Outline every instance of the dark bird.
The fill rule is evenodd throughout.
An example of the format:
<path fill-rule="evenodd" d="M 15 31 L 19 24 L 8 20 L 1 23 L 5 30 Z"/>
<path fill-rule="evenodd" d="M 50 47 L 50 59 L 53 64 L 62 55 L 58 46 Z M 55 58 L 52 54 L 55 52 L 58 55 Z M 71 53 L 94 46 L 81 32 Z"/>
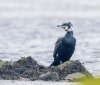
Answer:
<path fill-rule="evenodd" d="M 62 62 L 63 63 L 69 60 L 70 60 L 70 59 L 74 52 L 76 43 L 76 39 L 74 38 L 73 33 L 72 26 L 73 26 L 71 22 L 67 22 L 69 23 L 64 23 L 61 25 L 56 26 L 62 28 L 66 31 L 66 32 L 65 36 L 61 38 L 59 38 L 55 44 L 54 53 L 53 54 L 54 60 L 52 64 L 49 66 L 56 66 L 60 64 Z"/>

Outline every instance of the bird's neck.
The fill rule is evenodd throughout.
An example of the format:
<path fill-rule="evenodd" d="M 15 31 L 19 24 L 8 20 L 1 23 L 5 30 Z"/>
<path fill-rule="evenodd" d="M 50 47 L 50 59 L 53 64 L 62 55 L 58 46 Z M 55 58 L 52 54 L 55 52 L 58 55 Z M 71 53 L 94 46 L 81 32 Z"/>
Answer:
<path fill-rule="evenodd" d="M 70 27 L 70 29 L 68 29 L 66 35 L 74 36 L 73 35 L 73 31 Z"/>

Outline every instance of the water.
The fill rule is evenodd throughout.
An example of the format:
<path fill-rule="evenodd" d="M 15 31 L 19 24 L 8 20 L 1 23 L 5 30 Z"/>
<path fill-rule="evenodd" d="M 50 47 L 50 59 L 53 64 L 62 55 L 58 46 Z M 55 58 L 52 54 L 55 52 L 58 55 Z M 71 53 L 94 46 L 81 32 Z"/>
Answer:
<path fill-rule="evenodd" d="M 95 16 L 96 17 L 100 17 L 100 0 L 58 0 L 60 1 L 56 0 L 48 0 L 50 1 L 46 0 L 0 0 L 0 18 L 5 17 L 30 17 L 34 15 L 42 15 L 49 16 L 53 15 L 53 16 L 55 15 L 56 16 L 60 15 L 58 16 L 76 16 L 81 17 L 79 16 L 86 17 L 91 17 Z"/>
<path fill-rule="evenodd" d="M 71 21 L 74 25 L 73 29 L 74 31 L 74 36 L 76 37 L 77 41 L 76 50 L 72 58 L 70 59 L 75 60 L 80 60 L 86 67 L 89 71 L 95 75 L 100 75 L 100 37 L 99 39 L 100 33 L 100 20 L 98 19 L 96 19 L 74 18 L 71 19 L 62 17 L 61 18 L 51 17 L 33 17 L 35 18 L 13 19 L 6 19 L 0 20 L 0 59 L 7 60 L 16 60 L 20 58 L 20 56 L 31 56 L 36 59 L 40 63 L 47 66 L 51 64 L 53 60 L 53 56 L 52 58 L 55 43 L 57 39 L 58 38 L 65 35 L 65 33 L 63 29 L 59 29 L 55 26 L 57 25 L 63 23 L 61 22 Z"/>

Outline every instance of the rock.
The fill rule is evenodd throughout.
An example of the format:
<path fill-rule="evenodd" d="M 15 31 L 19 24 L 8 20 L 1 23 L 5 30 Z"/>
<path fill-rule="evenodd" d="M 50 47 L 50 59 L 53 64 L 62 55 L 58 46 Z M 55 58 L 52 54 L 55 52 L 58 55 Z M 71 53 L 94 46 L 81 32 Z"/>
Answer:
<path fill-rule="evenodd" d="M 58 66 L 61 71 L 60 71 L 59 75 L 61 80 L 62 80 L 67 76 L 70 74 L 77 73 L 77 72 L 85 74 L 87 77 L 92 77 L 92 76 L 85 68 L 78 60 L 74 61 L 68 61 Z"/>
<path fill-rule="evenodd" d="M 38 75 L 39 77 L 40 73 L 39 75 L 39 70 L 41 67 L 33 58 L 29 56 L 30 57 L 25 57 L 27 58 L 23 57 L 17 61 L 13 62 L 14 63 L 10 62 L 5 63 L 7 64 L 2 65 L 0 69 L 0 73 L 1 79 L 10 80 L 16 80 L 20 79 L 21 75 L 23 78 L 29 78 L 29 80 L 32 76 L 33 78 L 33 76 L 35 74 Z M 32 72 L 33 73 L 34 73 L 33 75 Z M 42 67 L 43 68 L 43 65 Z"/>
<path fill-rule="evenodd" d="M 66 80 L 64 79 L 69 80 L 74 80 L 74 76 L 76 80 L 77 79 L 75 75 L 79 75 L 78 76 L 81 74 L 77 74 L 75 73 L 79 73 L 83 74 L 81 75 L 82 78 L 82 75 L 85 75 L 87 77 L 92 77 L 92 76 L 85 68 L 78 60 L 74 61 L 68 61 L 58 66 L 45 67 L 45 66 L 37 64 L 39 63 L 31 57 L 30 56 L 28 57 L 23 57 L 17 61 L 13 62 L 7 62 L 3 64 L 2 63 L 4 61 L 0 61 L 1 63 L 2 64 L 0 68 L 0 79 L 11 80 L 16 80 L 24 78 L 25 79 L 29 79 L 34 81 L 35 80 L 40 80 L 51 81 L 55 81 Z M 70 79 L 70 75 L 71 77 L 73 79 Z"/>
<path fill-rule="evenodd" d="M 24 58 L 26 57 L 20 57 L 22 58 L 17 61 L 13 63 L 15 64 L 13 65 L 20 65 L 27 68 L 32 68 L 33 66 L 37 67 L 36 66 L 38 67 L 39 64 L 38 64 L 36 60 L 35 60 L 30 56 L 28 57 Z"/>
<path fill-rule="evenodd" d="M 25 78 L 29 78 L 31 80 L 37 80 L 39 76 L 40 75 L 38 71 L 32 70 L 28 69 L 30 70 L 27 70 L 21 74 L 21 77 Z"/>
<path fill-rule="evenodd" d="M 52 72 L 57 72 L 59 74 L 61 70 L 58 66 L 50 66 L 52 67 L 48 67 L 47 69 Z"/>
<path fill-rule="evenodd" d="M 9 63 L 7 63 L 3 65 L 2 66 L 0 69 L 0 73 L 1 79 L 10 80 L 18 80 L 20 78 L 20 74 L 16 73 L 13 68 L 13 66 Z"/>
<path fill-rule="evenodd" d="M 65 80 L 72 82 L 73 82 L 76 81 L 74 82 L 78 81 L 83 80 L 81 79 L 86 78 L 86 75 L 78 72 L 77 73 L 73 73 L 68 75 L 68 76 L 65 77 Z"/>
<path fill-rule="evenodd" d="M 38 80 L 38 77 L 34 75 L 29 79 L 33 81 Z"/>
<path fill-rule="evenodd" d="M 40 75 L 39 78 L 40 80 L 49 81 L 58 81 L 59 80 L 59 76 L 58 73 L 54 72 L 47 72 L 47 73 Z"/>
<path fill-rule="evenodd" d="M 5 70 L 1 69 L 3 70 L 0 70 L 0 74 L 1 78 L 0 79 L 9 80 L 16 80 L 20 79 L 20 75 L 12 70 L 7 70 L 9 69 Z"/>

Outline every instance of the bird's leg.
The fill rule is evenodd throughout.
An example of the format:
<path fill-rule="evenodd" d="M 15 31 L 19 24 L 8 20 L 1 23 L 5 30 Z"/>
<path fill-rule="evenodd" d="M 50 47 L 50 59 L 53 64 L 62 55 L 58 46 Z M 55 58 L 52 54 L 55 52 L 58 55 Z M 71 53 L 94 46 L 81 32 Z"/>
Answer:
<path fill-rule="evenodd" d="M 56 66 L 60 64 L 60 60 L 59 57 L 55 57 L 53 63 L 49 66 Z"/>
<path fill-rule="evenodd" d="M 57 53 L 54 57 L 54 61 L 55 61 L 57 57 Z"/>

